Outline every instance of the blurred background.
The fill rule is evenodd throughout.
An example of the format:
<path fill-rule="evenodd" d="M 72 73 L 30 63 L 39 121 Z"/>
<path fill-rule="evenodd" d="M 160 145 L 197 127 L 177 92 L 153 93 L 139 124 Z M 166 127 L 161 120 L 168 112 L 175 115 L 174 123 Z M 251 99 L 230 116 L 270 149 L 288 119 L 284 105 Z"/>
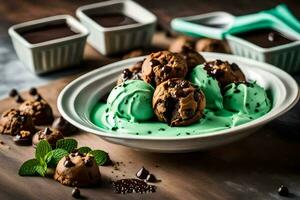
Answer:
<path fill-rule="evenodd" d="M 16 88 L 21 90 L 36 86 L 42 85 L 50 81 L 74 75 L 76 76 L 92 69 L 97 68 L 111 62 L 121 59 L 125 55 L 116 55 L 112 57 L 104 57 L 97 52 L 87 44 L 85 51 L 85 56 L 81 65 L 67 70 L 52 73 L 41 76 L 33 75 L 17 58 L 7 31 L 11 25 L 35 19 L 61 14 L 69 14 L 75 17 L 75 10 L 80 6 L 101 1 L 83 0 L 53 0 L 49 1 L 33 0 L 0 0 L 0 14 L 1 12 L 0 22 L 0 98 L 7 96 L 8 91 L 12 88 Z M 163 49 L 167 47 L 174 34 L 170 29 L 170 22 L 172 18 L 200 14 L 213 11 L 226 11 L 236 15 L 241 15 L 272 8 L 280 3 L 286 3 L 294 15 L 300 18 L 300 3 L 296 0 L 281 1 L 277 0 L 264 1 L 258 0 L 228 0 L 224 1 L 214 0 L 163 0 L 137 0 L 137 2 L 155 14 L 158 18 L 157 34 L 153 37 L 153 43 L 151 48 L 156 49 Z"/>

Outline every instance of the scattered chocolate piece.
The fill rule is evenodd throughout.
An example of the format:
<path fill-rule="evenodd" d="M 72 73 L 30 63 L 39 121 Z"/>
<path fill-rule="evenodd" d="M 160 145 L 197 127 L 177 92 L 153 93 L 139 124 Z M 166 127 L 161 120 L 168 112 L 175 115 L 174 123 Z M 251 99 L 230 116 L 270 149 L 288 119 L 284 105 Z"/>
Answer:
<path fill-rule="evenodd" d="M 74 187 L 72 191 L 72 196 L 75 198 L 80 198 L 81 196 L 79 188 L 75 187 Z"/>
<path fill-rule="evenodd" d="M 138 179 L 122 179 L 114 182 L 113 181 L 113 186 L 115 190 L 115 192 L 120 194 L 133 193 L 133 192 L 138 193 L 152 193 L 156 191 L 156 186 L 147 184 L 147 183 Z"/>
<path fill-rule="evenodd" d="M 136 177 L 140 179 L 146 179 L 149 174 L 149 171 L 147 170 L 143 167 L 136 173 Z"/>
<path fill-rule="evenodd" d="M 157 181 L 156 177 L 152 174 L 149 174 L 146 179 L 147 182 L 156 182 Z"/>
<path fill-rule="evenodd" d="M 289 196 L 289 190 L 287 186 L 281 185 L 278 189 L 278 194 L 281 196 Z"/>
<path fill-rule="evenodd" d="M 31 89 L 30 87 L 29 94 L 33 96 L 38 94 L 37 89 L 33 87 Z"/>
<path fill-rule="evenodd" d="M 78 130 L 78 128 L 74 126 L 62 117 L 61 116 L 57 118 L 53 121 L 52 127 L 58 130 L 65 136 L 67 136 L 77 132 Z"/>
<path fill-rule="evenodd" d="M 15 144 L 22 146 L 24 146 L 31 145 L 32 141 L 32 135 L 29 131 L 21 130 L 20 133 L 15 136 L 14 136 L 13 140 Z"/>
<path fill-rule="evenodd" d="M 18 95 L 18 93 L 16 89 L 12 89 L 9 93 L 10 98 L 11 97 L 14 97 Z"/>

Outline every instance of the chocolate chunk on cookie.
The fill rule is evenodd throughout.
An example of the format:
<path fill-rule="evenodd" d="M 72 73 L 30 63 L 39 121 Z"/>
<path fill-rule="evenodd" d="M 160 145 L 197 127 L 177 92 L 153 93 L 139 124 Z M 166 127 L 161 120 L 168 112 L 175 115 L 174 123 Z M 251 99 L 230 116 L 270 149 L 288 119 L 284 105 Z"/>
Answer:
<path fill-rule="evenodd" d="M 240 69 L 237 64 L 233 63 L 231 64 L 228 62 L 226 61 L 216 60 L 214 61 L 206 62 L 204 65 L 204 69 L 206 70 L 209 75 L 217 79 L 221 88 L 223 88 L 227 85 L 231 83 L 242 82 L 246 82 L 246 79 L 244 74 Z"/>
<path fill-rule="evenodd" d="M 203 113 L 206 103 L 205 97 L 202 91 L 196 88 L 193 84 L 188 81 L 176 78 L 170 79 L 160 84 L 156 89 L 153 96 L 153 108 L 156 115 L 159 120 L 167 123 L 171 126 L 183 126 L 191 124 L 197 121 L 202 117 Z"/>
<path fill-rule="evenodd" d="M 160 52 L 153 53 L 147 56 L 142 66 L 142 79 L 146 82 L 150 84 L 155 87 L 161 83 L 171 78 L 183 78 L 186 76 L 188 69 L 186 63 L 184 59 L 180 54 L 174 53 L 167 51 L 158 51 Z"/>
<path fill-rule="evenodd" d="M 93 156 L 89 154 L 85 154 L 77 152 L 74 152 L 69 155 L 62 158 L 59 162 L 56 168 L 55 172 L 54 179 L 64 185 L 80 187 L 85 187 L 94 185 L 100 183 L 101 177 L 100 173 L 99 168 L 97 165 Z"/>

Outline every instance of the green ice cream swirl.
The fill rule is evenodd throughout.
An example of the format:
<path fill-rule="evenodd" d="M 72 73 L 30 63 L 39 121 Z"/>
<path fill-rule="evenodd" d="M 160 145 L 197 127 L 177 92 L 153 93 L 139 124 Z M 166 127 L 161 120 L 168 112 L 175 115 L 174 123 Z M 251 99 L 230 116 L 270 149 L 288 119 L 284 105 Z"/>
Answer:
<path fill-rule="evenodd" d="M 234 83 L 230 84 L 225 87 L 224 102 L 224 107 L 229 110 L 246 114 L 255 118 L 263 115 L 269 111 L 271 107 L 271 104 L 269 99 L 265 90 L 254 82 L 249 82 L 251 83 Z"/>
<path fill-rule="evenodd" d="M 133 122 L 140 121 L 145 121 L 151 119 L 154 115 L 152 107 L 152 99 L 154 91 L 153 87 L 145 82 L 140 80 L 129 80 L 120 84 L 113 88 L 111 92 L 108 97 L 107 102 L 109 111 L 113 113 L 115 116 L 123 118 Z"/>
<path fill-rule="evenodd" d="M 194 68 L 191 72 L 189 76 L 189 80 L 194 84 L 198 86 L 204 93 L 206 98 L 206 107 L 213 110 L 219 110 L 223 109 L 223 99 L 219 85 L 217 80 L 207 74 L 206 70 L 205 70 L 203 65 L 198 65 L 198 66 Z"/>

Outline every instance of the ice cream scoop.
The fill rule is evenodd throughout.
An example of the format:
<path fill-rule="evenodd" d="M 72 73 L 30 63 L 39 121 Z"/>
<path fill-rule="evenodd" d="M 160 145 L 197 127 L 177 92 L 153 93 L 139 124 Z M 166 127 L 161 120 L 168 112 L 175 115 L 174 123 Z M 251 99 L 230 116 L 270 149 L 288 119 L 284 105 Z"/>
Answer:
<path fill-rule="evenodd" d="M 204 65 L 199 65 L 193 69 L 189 75 L 188 79 L 194 84 L 198 86 L 204 93 L 206 98 L 206 108 L 214 110 L 219 110 L 223 109 L 223 99 L 219 85 L 217 80 L 212 77 L 213 76 L 208 75 L 207 71 L 204 69 Z"/>
<path fill-rule="evenodd" d="M 143 81 L 139 80 L 129 80 L 120 84 L 114 88 L 109 95 L 107 101 L 109 111 L 113 113 L 114 115 L 119 117 L 124 118 L 133 122 L 138 121 L 143 121 L 151 119 L 154 115 L 152 107 L 152 97 L 154 92 L 154 88 L 149 84 Z"/>
<path fill-rule="evenodd" d="M 263 115 L 269 111 L 271 107 L 271 104 L 266 92 L 263 88 L 254 82 L 250 82 L 246 83 L 232 83 L 225 87 L 224 102 L 224 107 L 229 110 L 242 113 L 247 114 L 251 117 L 252 115 L 255 119 L 256 118 Z"/>

